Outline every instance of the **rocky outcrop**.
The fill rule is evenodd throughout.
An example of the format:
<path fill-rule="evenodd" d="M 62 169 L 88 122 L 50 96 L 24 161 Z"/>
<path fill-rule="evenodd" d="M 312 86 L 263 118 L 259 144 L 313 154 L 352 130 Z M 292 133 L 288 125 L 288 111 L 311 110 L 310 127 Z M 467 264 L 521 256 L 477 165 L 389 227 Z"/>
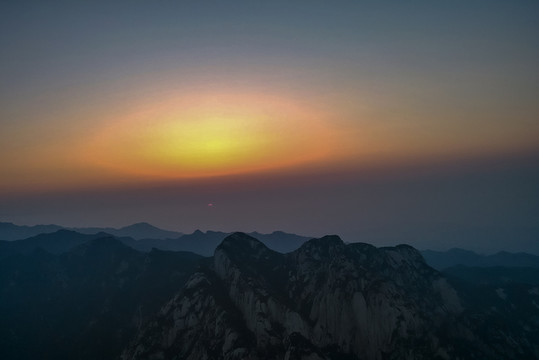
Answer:
<path fill-rule="evenodd" d="M 224 290 L 215 275 L 207 272 L 197 272 L 188 281 L 183 291 L 170 301 L 162 308 L 155 321 L 149 323 L 133 347 L 123 354 L 123 359 L 225 359 L 230 360 L 255 358 L 250 354 L 253 348 L 253 336 L 243 324 L 240 313 L 230 304 L 228 299 L 223 294 Z"/>
<path fill-rule="evenodd" d="M 426 265 L 420 253 L 411 247 L 403 245 L 389 248 L 379 248 L 363 243 L 345 244 L 335 235 L 309 241 L 293 253 L 281 254 L 273 251 L 257 240 L 243 233 L 235 233 L 224 240 L 215 251 L 212 264 L 193 275 L 183 290 L 162 309 L 156 319 L 143 329 L 136 340 L 124 353 L 123 359 L 369 359 L 404 359 L 503 358 L 503 354 L 493 351 L 485 341 L 474 333 L 473 325 L 466 316 L 461 297 L 440 273 Z"/>

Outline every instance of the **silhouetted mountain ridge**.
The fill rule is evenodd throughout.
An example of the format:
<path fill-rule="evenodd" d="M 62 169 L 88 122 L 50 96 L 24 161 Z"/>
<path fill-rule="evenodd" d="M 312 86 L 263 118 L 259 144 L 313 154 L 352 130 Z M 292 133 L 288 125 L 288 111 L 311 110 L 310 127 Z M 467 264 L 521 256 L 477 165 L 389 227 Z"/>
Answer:
<path fill-rule="evenodd" d="M 136 240 L 149 239 L 174 239 L 184 235 L 180 232 L 165 230 L 156 227 L 146 222 L 141 222 L 117 229 L 113 228 L 72 228 L 76 231 L 83 233 L 105 232 L 120 237 L 130 237 Z"/>
<path fill-rule="evenodd" d="M 410 246 L 378 248 L 367 244 L 344 244 L 336 235 L 310 240 L 291 253 L 283 254 L 271 250 L 253 237 L 243 233 L 234 233 L 226 238 L 215 250 L 212 264 L 202 268 L 189 279 L 184 289 L 177 293 L 143 329 L 123 355 L 122 359 L 144 359 L 157 357 L 187 359 L 201 358 L 226 359 L 415 359 L 453 358 L 526 359 L 539 354 L 536 338 L 538 331 L 527 333 L 521 325 L 536 329 L 539 322 L 537 310 L 532 306 L 539 294 L 529 293 L 518 319 L 510 319 L 512 296 L 502 310 L 484 310 L 475 305 L 480 302 L 499 305 L 499 292 L 492 290 L 486 299 L 474 302 L 459 294 L 467 288 L 455 288 L 439 273 L 427 265 L 419 252 Z M 519 326 L 494 325 L 500 319 Z"/>
<path fill-rule="evenodd" d="M 364 243 L 345 244 L 336 234 L 308 240 L 295 250 L 284 254 L 273 250 L 262 242 L 245 233 L 234 233 L 221 239 L 212 256 L 207 258 L 191 253 L 156 250 L 141 252 L 125 244 L 140 241 L 103 234 L 95 236 L 62 230 L 55 233 L 19 241 L 1 243 L 0 286 L 0 358 L 16 359 L 152 359 L 343 359 L 531 359 L 539 356 L 539 287 L 525 283 L 464 281 L 450 274 L 446 276 L 427 265 L 420 252 L 408 245 L 380 248 Z M 191 234 L 191 240 L 211 236 L 220 237 L 223 233 L 198 231 Z M 53 253 L 44 249 L 56 235 L 59 239 Z M 4 251 L 4 246 L 14 246 L 24 244 L 22 251 Z"/>
<path fill-rule="evenodd" d="M 103 233 L 99 233 L 91 235 L 83 234 L 74 231 L 62 229 L 60 229 L 52 233 L 46 233 L 25 239 L 13 241 L 0 241 L 0 257 L 14 253 L 20 253 L 25 254 L 33 251 L 39 248 L 53 254 L 60 254 L 68 251 L 79 245 L 83 244 L 94 239 L 110 236 L 109 234 Z"/>
<path fill-rule="evenodd" d="M 178 238 L 184 234 L 174 231 L 163 230 L 145 222 L 137 223 L 117 229 L 110 227 L 94 227 L 72 228 L 55 225 L 20 226 L 12 223 L 0 222 L 0 240 L 19 240 L 45 233 L 52 233 L 61 229 L 70 230 L 85 234 L 89 234 L 106 233 L 120 237 L 130 237 L 137 240 L 150 238 L 151 239 L 167 239 Z"/>
<path fill-rule="evenodd" d="M 100 236 L 104 234 L 114 235 L 120 239 L 126 244 L 140 251 L 149 251 L 153 248 L 164 250 L 177 251 L 190 251 L 205 256 L 211 256 L 218 245 L 229 233 L 217 231 L 208 231 L 204 232 L 197 230 L 190 234 L 185 234 L 163 230 L 155 227 L 147 223 L 138 223 L 120 229 L 95 227 L 91 228 L 80 228 L 72 229 L 59 227 L 55 225 L 46 226 L 46 233 L 51 234 L 61 230 L 75 231 L 79 233 Z M 281 252 L 289 252 L 298 248 L 301 244 L 310 239 L 309 237 L 287 233 L 280 231 L 275 231 L 270 234 L 253 233 L 251 234 L 275 250 Z M 29 227 L 19 227 L 10 223 L 0 223 L 10 229 L 25 229 Z M 12 233 L 6 234 L 7 238 L 3 240 L 14 240 Z M 65 251 L 69 250 L 70 246 L 65 246 L 61 249 Z M 41 246 L 47 251 L 47 246 L 42 243 Z M 2 232 L 0 227 L 0 239 L 2 239 Z M 51 239 L 55 236 L 59 237 L 58 233 L 57 235 L 51 235 Z M 42 228 L 37 227 L 29 232 Z M 16 240 L 28 240 L 25 238 Z M 0 251 L 2 246 L 0 241 Z M 32 236 L 42 235 L 36 234 Z M 18 232 L 22 234 L 25 232 Z M 54 246 L 50 244 L 51 248 Z"/>
<path fill-rule="evenodd" d="M 0 261 L 0 359 L 115 359 L 135 334 L 139 326 L 158 310 L 160 306 L 180 288 L 197 267 L 202 257 L 193 253 L 152 251 L 148 253 L 142 253 L 127 246 L 115 238 L 108 235 L 102 237 L 92 238 L 60 254 L 52 254 L 38 247 L 29 252 L 13 253 Z"/>
<path fill-rule="evenodd" d="M 6 222 L 0 222 L 0 240 L 6 240 L 6 241 L 23 239 L 35 236 L 40 234 L 47 233 L 51 233 L 64 228 L 57 225 L 45 225 L 25 226 L 21 226 Z"/>

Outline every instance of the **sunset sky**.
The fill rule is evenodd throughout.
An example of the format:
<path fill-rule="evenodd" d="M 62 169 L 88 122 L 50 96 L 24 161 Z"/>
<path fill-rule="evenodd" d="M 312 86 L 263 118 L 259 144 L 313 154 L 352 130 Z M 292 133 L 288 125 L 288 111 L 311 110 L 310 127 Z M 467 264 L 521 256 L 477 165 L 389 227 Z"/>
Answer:
<path fill-rule="evenodd" d="M 486 251 L 503 249 L 539 251 L 539 1 L 148 1 L 3 1 L 0 6 L 0 220 L 22 224 L 55 223 L 68 226 L 121 226 L 141 221 L 184 232 L 199 229 L 261 231 L 283 230 L 307 235 L 340 234 L 345 240 L 389 244 L 405 242 L 424 248 L 466 247 Z"/>

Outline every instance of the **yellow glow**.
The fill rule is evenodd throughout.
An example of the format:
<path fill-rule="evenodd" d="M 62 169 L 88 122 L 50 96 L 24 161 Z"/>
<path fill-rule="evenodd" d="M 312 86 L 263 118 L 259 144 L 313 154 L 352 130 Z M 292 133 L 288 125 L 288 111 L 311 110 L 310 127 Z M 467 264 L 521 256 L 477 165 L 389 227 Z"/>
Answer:
<path fill-rule="evenodd" d="M 145 155 L 148 160 L 154 162 L 166 162 L 173 166 L 187 170 L 203 171 L 210 169 L 223 169 L 235 165 L 243 164 L 256 157 L 257 151 L 259 157 L 263 154 L 264 148 L 268 146 L 268 139 L 270 134 L 257 131 L 243 121 L 236 119 L 221 118 L 207 119 L 202 118 L 195 121 L 178 121 L 159 125 L 155 134 L 148 142 L 152 146 Z"/>
<path fill-rule="evenodd" d="M 278 98 L 258 95 L 200 94 L 166 102 L 157 107 L 136 111 L 122 119 L 112 119 L 86 147 L 87 161 L 125 173 L 166 177 L 199 177 L 251 172 L 299 165 L 327 159 L 331 152 L 332 134 L 328 126 L 323 124 L 314 112 Z"/>

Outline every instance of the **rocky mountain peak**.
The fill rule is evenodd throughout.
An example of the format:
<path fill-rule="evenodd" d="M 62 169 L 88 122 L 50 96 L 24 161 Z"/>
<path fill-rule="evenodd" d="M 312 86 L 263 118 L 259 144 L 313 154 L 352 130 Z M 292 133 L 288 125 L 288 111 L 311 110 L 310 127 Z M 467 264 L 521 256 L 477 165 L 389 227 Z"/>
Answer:
<path fill-rule="evenodd" d="M 321 238 L 312 239 L 304 243 L 296 252 L 300 257 L 304 257 L 309 259 L 316 260 L 329 259 L 337 256 L 345 251 L 346 246 L 342 240 L 338 236 L 334 235 L 329 235 Z"/>
<path fill-rule="evenodd" d="M 213 264 L 191 278 L 184 289 L 163 310 L 156 322 L 140 334 L 139 339 L 124 355 L 130 359 L 141 359 L 160 354 L 176 354 L 183 359 L 209 358 L 214 359 L 401 359 L 462 358 L 463 352 L 451 343 L 473 344 L 474 358 L 488 358 L 492 353 L 482 352 L 488 347 L 475 338 L 469 324 L 461 321 L 463 312 L 459 295 L 446 279 L 426 264 L 418 251 L 406 245 L 379 248 L 366 244 L 346 244 L 336 235 L 309 240 L 297 250 L 286 254 L 274 252 L 259 241 L 243 233 L 234 233 L 223 240 L 214 253 Z M 210 344 L 205 347 L 195 345 L 200 343 Z"/>
<path fill-rule="evenodd" d="M 235 232 L 224 239 L 217 249 L 229 251 L 240 251 L 243 253 L 255 253 L 267 250 L 270 250 L 260 241 L 251 236 L 241 232 Z"/>
<path fill-rule="evenodd" d="M 310 246 L 331 247 L 338 247 L 344 245 L 344 243 L 339 236 L 335 235 L 327 235 L 320 238 L 314 238 L 305 243 L 312 245 Z"/>
<path fill-rule="evenodd" d="M 261 262 L 266 262 L 274 258 L 278 253 L 271 250 L 258 240 L 244 233 L 236 232 L 226 237 L 215 250 L 214 255 L 215 268 L 219 270 L 223 266 L 227 266 L 231 263 L 235 263 L 235 266 L 244 268 L 252 263 Z"/>
<path fill-rule="evenodd" d="M 187 253 L 160 251 L 140 253 L 107 234 L 85 235 L 59 232 L 15 242 L 3 242 L 2 274 L 3 286 L 0 290 L 0 318 L 7 319 L 0 328 L 8 353 L 0 358 L 76 358 L 85 353 L 84 359 L 117 359 L 123 350 L 122 359 L 208 359 L 231 360 L 249 359 L 292 360 L 353 359 L 357 360 L 436 359 L 523 359 L 539 358 L 539 319 L 537 309 L 539 289 L 517 284 L 473 287 L 446 277 L 427 265 L 417 250 L 407 245 L 380 248 L 364 243 L 345 244 L 337 235 L 310 240 L 297 250 L 283 254 L 271 250 L 258 240 L 244 233 L 235 233 L 221 240 L 212 259 Z M 31 304 L 24 313 L 16 311 L 22 301 Z M 33 345 L 32 356 L 22 357 Z"/>
<path fill-rule="evenodd" d="M 423 257 L 419 251 L 411 246 L 402 244 L 394 247 L 381 248 L 385 253 L 389 261 L 392 266 L 397 267 L 404 265 L 411 266 L 417 269 L 426 266 L 426 263 Z"/>

